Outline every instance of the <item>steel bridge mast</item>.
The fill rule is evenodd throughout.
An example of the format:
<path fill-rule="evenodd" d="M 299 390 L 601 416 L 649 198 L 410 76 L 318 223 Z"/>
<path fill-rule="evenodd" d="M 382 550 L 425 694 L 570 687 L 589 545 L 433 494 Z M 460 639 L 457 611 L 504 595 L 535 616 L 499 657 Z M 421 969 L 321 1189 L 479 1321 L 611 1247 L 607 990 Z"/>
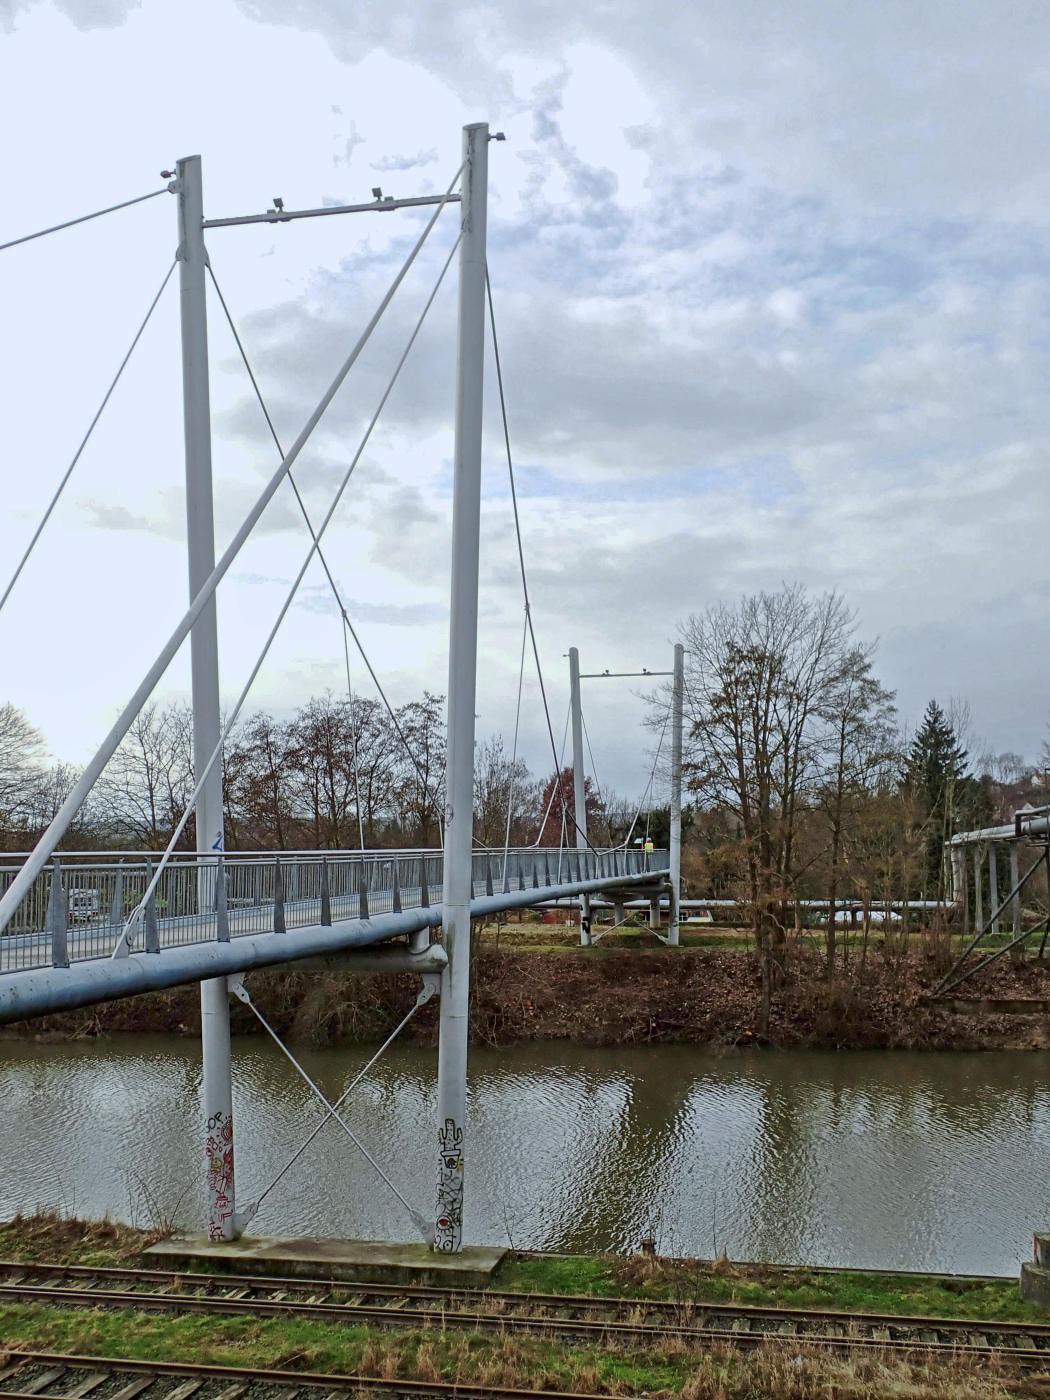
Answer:
<path fill-rule="evenodd" d="M 444 943 L 448 964 L 442 975 L 438 1061 L 438 1185 L 433 1248 L 450 1254 L 462 1249 L 462 1220 L 466 1147 L 466 1077 L 468 1044 L 474 778 L 482 417 L 485 326 L 488 124 L 479 122 L 463 128 L 462 233 L 459 260 L 458 342 L 453 494 L 452 564 L 447 727 L 448 735 L 443 885 Z"/>
<path fill-rule="evenodd" d="M 192 602 L 215 568 L 211 440 L 201 157 L 192 155 L 177 162 L 181 328 L 189 596 Z M 201 982 L 203 1143 L 206 1169 L 208 1236 L 215 1241 L 235 1238 L 234 1150 L 229 999 L 225 977 Z M 191 657 L 194 769 L 201 774 L 219 742 L 221 732 L 216 601 L 212 594 L 191 629 Z M 224 847 L 222 768 L 220 761 L 212 767 L 195 807 L 197 851 L 206 858 L 197 876 L 201 909 L 208 909 L 213 867 Z"/>

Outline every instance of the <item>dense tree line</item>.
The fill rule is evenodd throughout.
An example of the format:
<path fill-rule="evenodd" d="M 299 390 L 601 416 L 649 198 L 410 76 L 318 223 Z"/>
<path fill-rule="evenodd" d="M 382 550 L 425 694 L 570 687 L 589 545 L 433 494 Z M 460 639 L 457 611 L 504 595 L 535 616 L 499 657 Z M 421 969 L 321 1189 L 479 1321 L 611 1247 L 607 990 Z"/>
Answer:
<path fill-rule="evenodd" d="M 812 596 L 796 585 L 711 607 L 686 621 L 685 860 L 688 893 L 736 898 L 749 912 L 762 962 L 767 999 L 782 968 L 785 942 L 807 899 L 831 901 L 825 929 L 828 970 L 838 954 L 835 912 L 839 902 L 944 896 L 944 842 L 957 830 L 1005 820 L 1024 802 L 1045 800 L 1050 751 L 1036 770 L 1011 754 L 970 758 L 965 715 L 932 701 L 913 737 L 901 732 L 892 694 L 875 675 L 875 647 L 857 638 L 856 619 L 838 594 Z M 390 713 L 375 699 L 316 697 L 284 719 L 259 711 L 234 729 L 224 753 L 223 787 L 227 841 L 230 850 L 437 846 L 444 801 L 444 698 L 427 693 Z M 132 727 L 63 844 L 153 850 L 165 845 L 186 809 L 193 786 L 192 727 L 188 705 L 148 705 Z M 536 777 L 493 736 L 478 742 L 475 767 L 475 833 L 481 845 L 574 843 L 572 771 Z M 25 848 L 50 820 L 77 777 L 74 767 L 47 763 L 43 738 L 19 709 L 0 705 L 0 840 L 6 850 Z M 589 833 L 596 844 L 615 844 L 649 835 L 661 846 L 668 838 L 667 808 L 639 813 L 635 804 L 588 783 L 586 797 Z M 195 846 L 192 818 L 181 838 L 185 850 Z M 666 725 L 661 703 L 654 706 L 654 731 Z"/>
<path fill-rule="evenodd" d="M 954 832 L 1008 819 L 1020 802 L 1045 800 L 1045 774 L 1010 755 L 986 756 L 975 774 L 962 735 L 967 716 L 950 714 L 931 700 L 919 729 L 909 740 L 898 725 L 894 696 L 874 675 L 875 648 L 856 636 L 856 619 L 837 593 L 813 597 L 798 585 L 717 605 L 689 618 L 682 630 L 686 654 L 686 709 L 685 780 L 693 802 L 693 838 L 686 868 L 697 889 L 740 899 L 748 908 L 761 960 L 765 1009 L 782 970 L 785 941 L 807 899 L 826 900 L 826 952 L 829 975 L 836 965 L 836 902 L 921 898 L 940 901 L 945 895 L 944 843 Z"/>
<path fill-rule="evenodd" d="M 259 711 L 233 730 L 223 753 L 223 798 L 228 849 L 253 850 L 437 847 L 444 801 L 445 733 L 443 697 L 427 693 L 389 713 L 377 700 L 323 697 L 310 700 L 285 721 Z M 154 850 L 165 846 L 186 810 L 194 785 L 191 711 L 186 703 L 152 704 L 143 709 L 108 766 L 63 845 Z M 572 774 L 536 780 L 523 760 L 507 754 L 500 736 L 478 741 L 475 766 L 475 835 L 481 845 L 560 844 L 563 828 L 562 803 L 572 812 Z M 40 834 L 76 780 L 77 770 L 68 764 L 46 765 L 44 739 L 19 709 L 0 706 L 0 840 L 5 850 L 23 849 Z M 589 822 L 601 840 L 599 804 L 589 781 L 586 786 Z M 178 842 L 182 849 L 194 850 L 195 835 L 192 815 Z"/>

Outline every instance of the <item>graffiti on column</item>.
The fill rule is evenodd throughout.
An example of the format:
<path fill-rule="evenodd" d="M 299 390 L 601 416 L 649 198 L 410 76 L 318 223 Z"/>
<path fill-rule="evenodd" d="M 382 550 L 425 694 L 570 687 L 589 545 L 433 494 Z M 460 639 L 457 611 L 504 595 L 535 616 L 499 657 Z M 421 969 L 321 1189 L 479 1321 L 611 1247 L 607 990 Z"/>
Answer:
<path fill-rule="evenodd" d="M 453 1253 L 460 1246 L 462 1231 L 463 1183 L 462 1128 L 449 1117 L 439 1131 L 439 1153 L 438 1212 L 435 1235 L 435 1249 L 439 1252 Z"/>
<path fill-rule="evenodd" d="M 233 1192 L 234 1172 L 233 1129 L 232 1117 L 219 1110 L 208 1119 L 206 1147 L 207 1165 L 207 1185 L 209 1205 L 209 1239 L 220 1240 L 224 1237 L 224 1227 L 231 1218 L 234 1210 Z"/>

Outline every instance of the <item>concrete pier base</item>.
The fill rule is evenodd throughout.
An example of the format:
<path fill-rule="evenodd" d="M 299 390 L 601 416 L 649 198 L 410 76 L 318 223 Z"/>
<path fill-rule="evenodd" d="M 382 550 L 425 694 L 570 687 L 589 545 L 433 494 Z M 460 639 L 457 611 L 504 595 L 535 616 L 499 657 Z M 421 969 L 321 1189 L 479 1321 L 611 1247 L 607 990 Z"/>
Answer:
<path fill-rule="evenodd" d="M 152 1266 L 188 1268 L 199 1265 L 232 1273 L 382 1283 L 419 1283 L 446 1286 L 474 1287 L 487 1285 L 507 1253 L 501 1247 L 465 1246 L 458 1254 L 436 1254 L 428 1245 L 331 1239 L 315 1237 L 293 1239 L 269 1237 L 247 1237 L 226 1241 L 209 1241 L 203 1234 L 172 1236 L 143 1251 L 143 1262 Z"/>
<path fill-rule="evenodd" d="M 1034 1237 L 1034 1262 L 1022 1264 L 1020 1279 L 1020 1291 L 1022 1298 L 1034 1305 L 1050 1311 L 1050 1235 L 1037 1233 Z"/>

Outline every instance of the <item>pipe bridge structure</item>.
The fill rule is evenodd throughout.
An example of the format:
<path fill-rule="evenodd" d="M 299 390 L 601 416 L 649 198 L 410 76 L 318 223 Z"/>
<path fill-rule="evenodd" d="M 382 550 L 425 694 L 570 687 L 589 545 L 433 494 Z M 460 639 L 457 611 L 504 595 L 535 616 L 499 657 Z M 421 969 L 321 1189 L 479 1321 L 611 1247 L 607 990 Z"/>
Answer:
<path fill-rule="evenodd" d="M 507 911 L 571 898 L 582 905 L 580 940 L 589 944 L 588 898 L 602 892 L 617 906 L 639 898 L 670 903 L 669 944 L 678 943 L 681 806 L 683 651 L 675 646 L 672 671 L 670 685 L 665 728 L 670 725 L 670 849 L 657 851 L 648 837 L 597 847 L 588 832 L 578 651 L 570 650 L 569 707 L 573 737 L 573 793 L 565 795 L 527 587 L 486 248 L 489 145 L 503 137 L 479 122 L 462 130 L 462 161 L 443 194 L 396 200 L 375 191 L 375 203 L 292 211 L 206 219 L 200 156 L 179 159 L 166 187 L 84 219 L 164 194 L 175 196 L 178 226 L 176 256 L 76 456 L 84 447 L 176 266 L 180 299 L 189 604 L 31 852 L 0 858 L 0 1023 L 199 981 L 203 1055 L 199 1157 L 209 1239 L 235 1239 L 323 1126 L 338 1127 L 400 1201 L 416 1233 L 444 1254 L 463 1248 L 464 1184 L 471 1155 L 466 1093 L 472 922 Z M 396 726 L 393 711 L 353 626 L 321 543 L 456 252 L 459 270 L 445 775 L 432 809 L 442 813 L 441 850 L 367 850 L 358 806 L 361 850 L 236 852 L 225 849 L 222 750 L 311 561 L 318 557 L 336 599 L 350 680 L 350 636 Z M 204 232 L 238 225 L 428 208 L 427 222 L 382 300 L 291 446 L 282 448 L 209 262 Z M 551 746 L 555 785 L 535 846 L 511 847 L 509 810 L 505 843 L 480 851 L 474 835 L 480 515 L 486 310 L 498 380 L 524 599 L 523 669 L 530 640 Z M 72 823 L 183 645 L 188 640 L 191 664 L 194 787 L 164 851 L 64 851 Z M 287 964 L 330 970 L 419 974 L 417 1002 L 339 1099 L 331 1103 L 255 1006 L 246 979 L 253 970 Z M 431 1205 L 409 1202 L 347 1124 L 340 1109 L 360 1079 L 420 1008 L 438 997 L 437 1118 L 431 1145 L 437 1188 Z M 439 276 L 322 520 L 312 521 L 291 470 L 444 213 L 457 215 Z M 230 1010 L 232 997 L 247 1005 L 310 1088 L 324 1115 L 263 1193 L 245 1204 L 237 1195 Z M 288 482 L 310 538 L 302 565 L 236 702 L 221 712 L 216 592 L 278 489 Z M 281 459 L 220 557 L 215 550 L 206 286 L 210 276 Z M 75 456 L 2 598 L 2 610 L 77 461 Z M 550 816 L 561 819 L 558 845 L 540 845 Z M 187 854 L 183 835 L 192 816 L 194 842 Z"/>
<path fill-rule="evenodd" d="M 960 912 L 964 946 L 934 989 L 934 996 L 946 996 L 1006 955 L 1021 959 L 1026 943 L 1041 934 L 1039 957 L 1045 952 L 1050 924 L 1050 915 L 1025 928 L 1023 901 L 1026 890 L 1030 895 L 1041 874 L 1050 891 L 1050 808 L 1026 806 L 1015 812 L 1012 823 L 954 833 L 944 846 L 948 906 Z M 982 939 L 1005 932 L 1008 938 L 1002 946 L 984 954 L 975 964 L 968 961 Z M 969 887 L 972 866 L 972 895 Z"/>

